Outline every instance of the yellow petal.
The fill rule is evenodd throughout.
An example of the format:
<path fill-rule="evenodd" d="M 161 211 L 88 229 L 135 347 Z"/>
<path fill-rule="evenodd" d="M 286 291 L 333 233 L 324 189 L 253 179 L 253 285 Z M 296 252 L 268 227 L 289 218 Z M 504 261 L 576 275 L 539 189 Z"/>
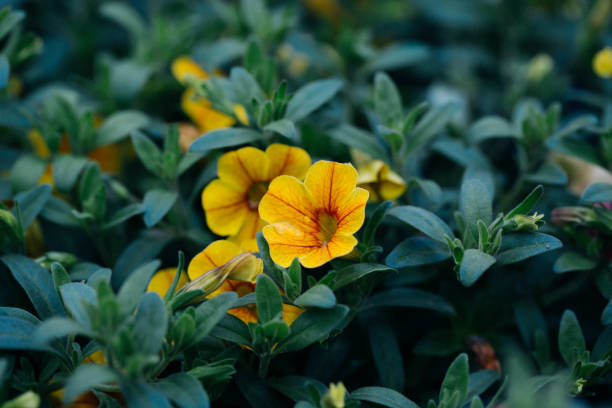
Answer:
<path fill-rule="evenodd" d="M 253 147 L 245 147 L 240 149 L 226 153 L 219 159 L 218 166 L 218 175 L 221 180 L 241 191 L 245 191 L 258 182 L 268 181 L 267 174 L 268 176 L 269 160 L 263 151 Z"/>
<path fill-rule="evenodd" d="M 234 104 L 233 106 L 234 112 L 234 114 L 240 123 L 246 126 L 250 125 L 249 124 L 249 118 L 247 113 L 245 109 L 242 105 L 238 104 Z"/>
<path fill-rule="evenodd" d="M 187 89 L 184 93 L 182 99 L 181 104 L 184 111 L 200 129 L 203 133 L 218 129 L 230 127 L 235 123 L 235 120 L 230 116 L 216 110 L 211 107 L 211 103 L 206 99 L 196 96 L 194 91 L 191 89 Z"/>
<path fill-rule="evenodd" d="M 242 320 L 245 324 L 252 323 L 257 323 L 258 318 L 255 308 L 247 307 L 239 307 L 241 308 L 229 309 L 228 313 Z"/>
<path fill-rule="evenodd" d="M 288 175 L 293 176 L 301 180 L 303 180 L 311 164 L 311 159 L 307 152 L 303 149 L 281 144 L 271 144 L 266 150 L 266 154 L 269 160 L 270 164 L 268 172 L 268 179 L 271 180 L 280 175 Z"/>
<path fill-rule="evenodd" d="M 351 196 L 339 210 L 337 214 L 338 218 L 338 224 L 336 234 L 343 235 L 351 235 L 358 231 L 364 223 L 365 215 L 365 208 L 369 194 L 366 190 L 357 187 Z"/>
<path fill-rule="evenodd" d="M 283 307 L 282 318 L 287 324 L 291 325 L 305 310 L 299 307 L 293 306 L 294 305 L 283 304 Z"/>
<path fill-rule="evenodd" d="M 357 184 L 360 185 L 360 184 L 375 183 L 379 180 L 379 175 L 381 171 L 386 165 L 383 161 L 379 160 L 372 160 L 363 165 L 358 168 L 358 173 Z"/>
<path fill-rule="evenodd" d="M 105 355 L 102 350 L 99 350 L 95 352 L 86 357 L 83 361 L 83 363 L 105 364 L 106 364 L 106 360 Z"/>
<path fill-rule="evenodd" d="M 357 179 L 357 172 L 352 165 L 326 161 L 319 161 L 312 166 L 309 170 L 304 183 L 312 196 L 316 207 L 330 213 L 336 213 L 352 193 L 355 188 Z"/>
<path fill-rule="evenodd" d="M 304 231 L 313 232 L 318 231 L 317 217 L 312 198 L 302 182 L 294 177 L 283 175 L 274 179 L 270 185 L 267 192 L 264 196 L 259 204 L 259 213 L 262 219 L 270 223 L 287 222 Z"/>
<path fill-rule="evenodd" d="M 612 48 L 606 47 L 597 53 L 593 59 L 593 68 L 596 74 L 600 76 L 605 78 L 612 77 Z"/>
<path fill-rule="evenodd" d="M 239 191 L 219 179 L 215 179 L 205 187 L 201 198 L 206 217 L 207 224 L 213 232 L 219 235 L 232 235 L 238 233 L 249 210 L 245 195 L 246 191 Z"/>
<path fill-rule="evenodd" d="M 177 58 L 173 61 L 171 66 L 171 70 L 174 76 L 179 82 L 184 83 L 186 79 L 189 75 L 195 76 L 196 78 L 203 79 L 207 79 L 209 76 L 207 72 L 202 69 L 202 67 L 190 58 L 186 56 L 182 56 Z"/>
<path fill-rule="evenodd" d="M 107 173 L 114 174 L 119 174 L 121 169 L 122 162 L 121 161 L 121 155 L 119 147 L 117 144 L 112 144 L 97 148 L 89 152 L 88 157 L 93 160 L 99 163 L 101 170 Z"/>
<path fill-rule="evenodd" d="M 42 158 L 50 158 L 51 154 L 50 150 L 42 136 L 38 130 L 34 129 L 27 132 L 27 136 L 29 140 L 33 147 L 34 151 L 36 155 Z"/>
<path fill-rule="evenodd" d="M 258 211 L 249 209 L 247 212 L 241 227 L 238 233 L 228 238 L 228 240 L 238 245 L 244 252 L 257 252 L 256 237 L 257 232 L 261 231 L 261 230 L 266 223 L 260 217 Z M 253 248 L 253 242 L 255 245 Z"/>
<path fill-rule="evenodd" d="M 208 245 L 207 247 L 193 258 L 190 263 L 187 270 L 189 278 L 193 280 L 194 279 L 215 268 L 225 264 L 232 259 L 240 254 L 240 248 L 235 244 L 226 240 L 217 240 Z"/>
<path fill-rule="evenodd" d="M 307 234 L 292 225 L 288 223 L 277 223 L 263 227 L 263 234 L 270 248 L 270 253 L 272 260 L 280 266 L 287 267 L 290 265 L 294 258 L 301 258 L 314 251 L 320 248 L 321 242 L 311 234 Z"/>
<path fill-rule="evenodd" d="M 165 268 L 158 271 L 152 278 L 147 288 L 147 292 L 155 292 L 159 294 L 163 298 L 166 294 L 175 276 L 177 268 L 176 267 L 172 268 Z M 187 279 L 184 273 L 182 273 L 179 279 L 178 283 L 177 288 L 180 288 L 187 283 Z"/>
<path fill-rule="evenodd" d="M 304 267 L 311 268 L 316 268 L 330 261 L 331 259 L 345 255 L 351 252 L 358 242 L 353 236 L 335 235 L 327 244 L 322 247 L 317 248 L 303 255 L 299 258 L 300 262 Z"/>

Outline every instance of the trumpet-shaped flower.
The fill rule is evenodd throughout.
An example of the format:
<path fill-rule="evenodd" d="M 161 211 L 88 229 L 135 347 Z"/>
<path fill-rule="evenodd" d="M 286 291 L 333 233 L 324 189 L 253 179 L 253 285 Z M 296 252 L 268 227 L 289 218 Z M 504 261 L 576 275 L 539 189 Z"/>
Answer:
<path fill-rule="evenodd" d="M 263 228 L 263 233 L 270 247 L 270 255 L 277 264 L 288 268 L 294 258 L 298 258 L 303 266 L 311 268 L 320 266 L 334 258 L 348 254 L 358 243 L 353 235 L 362 226 L 365 216 L 365 206 L 369 196 L 368 191 L 356 187 L 357 172 L 352 165 L 320 160 L 310 168 L 303 183 L 293 176 L 281 176 L 274 179 L 258 207 L 261 218 L 271 224 Z"/>
<path fill-rule="evenodd" d="M 593 69 L 597 75 L 601 77 L 608 78 L 612 77 L 612 47 L 605 47 L 597 53 L 593 59 Z"/>
<path fill-rule="evenodd" d="M 271 144 L 265 152 L 253 147 L 246 147 L 224 154 L 218 161 L 218 179 L 214 180 L 202 191 L 202 203 L 205 213 L 208 226 L 214 233 L 224 236 L 231 236 L 230 240 L 253 252 L 257 250 L 255 238 L 257 232 L 263 228 L 264 224 L 259 215 L 258 211 L 259 203 L 268 189 L 269 182 L 281 175 L 288 175 L 301 179 L 305 176 L 311 162 L 309 155 L 303 149 L 280 144 Z"/>
<path fill-rule="evenodd" d="M 213 108 L 211 102 L 205 98 L 197 96 L 193 88 L 188 87 L 183 94 L 181 104 L 184 111 L 199 128 L 203 132 L 208 132 L 217 129 L 231 127 L 236 123 L 233 117 L 218 111 Z M 209 79 L 210 75 L 205 70 L 189 57 L 183 56 L 173 61 L 171 68 L 173 74 L 176 79 L 184 85 L 188 85 L 190 77 L 201 80 Z M 242 124 L 248 124 L 248 117 L 244 109 L 241 105 L 234 105 L 234 114 Z"/>
<path fill-rule="evenodd" d="M 391 170 L 387 164 L 380 160 L 372 160 L 359 167 L 358 172 L 357 185 L 365 189 L 370 193 L 369 197 L 371 201 L 375 201 L 394 200 L 403 194 L 406 188 L 404 180 L 396 173 Z"/>
<path fill-rule="evenodd" d="M 188 267 L 188 274 L 192 281 L 188 285 L 195 284 L 193 288 L 199 288 L 203 283 L 209 289 L 215 288 L 206 297 L 211 298 L 226 292 L 236 292 L 239 297 L 254 292 L 257 276 L 263 272 L 263 262 L 250 253 L 245 253 L 238 245 L 226 240 L 219 240 L 210 244 L 201 252 L 193 258 Z M 231 309 L 229 313 L 246 322 L 257 322 L 257 311 L 255 305 Z M 290 305 L 283 304 L 283 320 L 290 324 L 302 313 L 303 309 Z"/>
<path fill-rule="evenodd" d="M 147 290 L 149 292 L 155 292 L 159 294 L 163 298 L 166 294 L 170 286 L 174 279 L 177 269 L 176 267 L 162 269 L 155 273 L 148 285 Z M 177 289 L 185 285 L 188 281 L 186 275 L 182 272 L 177 285 Z"/>

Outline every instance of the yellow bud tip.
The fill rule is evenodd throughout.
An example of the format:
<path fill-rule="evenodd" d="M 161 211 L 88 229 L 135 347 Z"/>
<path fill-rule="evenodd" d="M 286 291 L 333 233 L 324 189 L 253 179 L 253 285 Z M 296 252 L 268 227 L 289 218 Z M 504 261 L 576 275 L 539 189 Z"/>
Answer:
<path fill-rule="evenodd" d="M 593 59 L 593 69 L 595 73 L 599 76 L 604 78 L 608 78 L 612 77 L 612 47 L 605 47 L 596 54 Z"/>
<path fill-rule="evenodd" d="M 251 281 L 258 272 L 259 264 L 256 257 L 251 253 L 242 253 L 229 260 L 227 263 L 212 269 L 185 285 L 181 291 L 195 290 L 198 289 L 203 291 L 205 296 L 210 294 L 220 287 L 227 279 L 242 281 Z"/>
<path fill-rule="evenodd" d="M 346 389 L 342 382 L 335 383 L 331 383 L 327 392 L 321 399 L 321 406 L 325 408 L 344 408 L 345 405 Z"/>

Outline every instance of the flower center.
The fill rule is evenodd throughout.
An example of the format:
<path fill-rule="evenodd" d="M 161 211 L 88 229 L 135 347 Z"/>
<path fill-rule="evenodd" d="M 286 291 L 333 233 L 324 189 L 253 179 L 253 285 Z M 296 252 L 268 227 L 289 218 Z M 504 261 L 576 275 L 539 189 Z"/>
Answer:
<path fill-rule="evenodd" d="M 318 224 L 320 231 L 320 237 L 323 242 L 323 247 L 331 240 L 337 229 L 338 225 L 337 216 L 324 212 L 320 212 L 318 215 Z"/>
<path fill-rule="evenodd" d="M 268 182 L 258 182 L 253 184 L 249 190 L 247 194 L 248 205 L 251 210 L 254 210 L 258 208 L 259 203 L 267 191 L 268 189 Z"/>

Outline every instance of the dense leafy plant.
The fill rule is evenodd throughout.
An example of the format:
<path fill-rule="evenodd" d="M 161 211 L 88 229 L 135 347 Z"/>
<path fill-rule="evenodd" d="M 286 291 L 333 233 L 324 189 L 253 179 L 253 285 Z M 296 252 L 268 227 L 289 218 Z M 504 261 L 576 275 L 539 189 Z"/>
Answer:
<path fill-rule="evenodd" d="M 550 2 L 535 0 L 507 1 L 238 1 L 136 0 L 125 2 L 0 2 L 0 407 L 192 407 L 227 406 L 333 408 L 368 406 L 446 408 L 607 406 L 612 400 L 612 184 L 611 49 L 605 48 L 612 8 L 607 0 Z"/>

